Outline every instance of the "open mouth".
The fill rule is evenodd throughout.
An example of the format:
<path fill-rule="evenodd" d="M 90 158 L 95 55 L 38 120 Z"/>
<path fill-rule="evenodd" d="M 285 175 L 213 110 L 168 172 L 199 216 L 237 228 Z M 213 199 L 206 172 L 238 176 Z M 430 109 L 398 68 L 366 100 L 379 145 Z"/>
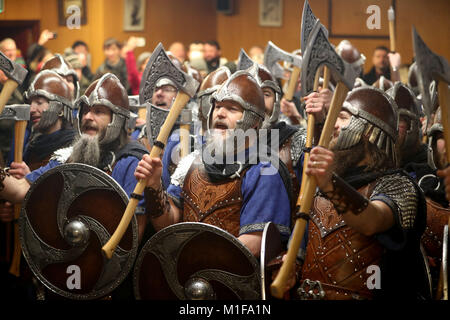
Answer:
<path fill-rule="evenodd" d="M 229 127 L 225 124 L 221 123 L 217 123 L 214 125 L 214 129 L 221 130 L 227 130 L 228 128 Z"/>
<path fill-rule="evenodd" d="M 31 117 L 31 119 L 32 123 L 36 123 L 40 121 L 40 117 Z"/>
<path fill-rule="evenodd" d="M 161 107 L 167 107 L 167 103 L 163 102 L 158 102 L 157 101 L 156 106 Z"/>

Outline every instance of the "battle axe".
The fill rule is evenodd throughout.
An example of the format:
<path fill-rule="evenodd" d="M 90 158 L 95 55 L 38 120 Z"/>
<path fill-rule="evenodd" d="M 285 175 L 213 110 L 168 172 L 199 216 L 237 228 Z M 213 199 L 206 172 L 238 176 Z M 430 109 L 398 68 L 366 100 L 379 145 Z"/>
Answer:
<path fill-rule="evenodd" d="M 441 109 L 441 119 L 444 133 L 444 137 L 446 150 L 450 150 L 450 113 L 448 109 L 450 100 L 450 92 L 449 88 L 450 80 L 450 67 L 446 59 L 432 52 L 418 34 L 414 26 L 412 31 L 413 39 L 413 43 L 417 68 L 417 74 L 418 86 L 422 96 L 422 101 L 428 122 L 434 110 L 430 92 L 430 86 L 433 80 L 437 83 L 439 102 Z M 439 296 L 443 290 L 443 299 L 448 300 L 447 258 L 448 250 L 445 250 L 445 262 L 443 257 L 441 271 L 438 287 L 439 288 L 437 296 Z M 450 163 L 450 152 L 447 151 L 447 163 Z M 447 244 L 448 242 L 448 225 L 446 226 L 447 234 Z M 445 241 L 445 228 L 444 230 L 444 243 Z"/>
<path fill-rule="evenodd" d="M 306 52 L 309 37 L 314 27 L 319 21 L 313 13 L 308 1 L 305 1 L 302 15 L 301 38 L 301 45 L 304 52 Z M 301 84 L 302 82 L 301 97 L 307 97 L 310 93 L 318 91 L 320 78 L 320 72 L 311 73 L 306 70 L 301 75 Z M 307 134 L 305 147 L 310 149 L 312 147 L 315 127 L 315 118 L 314 114 L 307 114 Z M 304 157 L 302 178 L 302 182 L 300 192 L 302 196 L 305 185 L 306 175 L 305 170 L 309 160 L 309 153 L 305 153 Z M 330 75 L 329 70 L 325 65 L 323 68 L 324 75 L 323 88 L 328 88 Z M 328 37 L 328 32 L 325 27 L 321 25 L 322 30 L 326 37 Z"/>
<path fill-rule="evenodd" d="M 281 49 L 274 44 L 270 40 L 266 47 L 264 55 L 264 64 L 269 70 L 276 78 L 282 78 L 284 73 L 283 69 L 278 63 L 278 61 L 283 61 L 291 63 L 293 66 L 293 70 L 290 77 L 287 91 L 284 95 L 284 98 L 291 102 L 295 91 L 296 84 L 300 74 L 301 67 L 302 61 L 302 57 L 294 54 L 289 53 Z"/>
<path fill-rule="evenodd" d="M 249 68 L 254 65 L 255 62 L 251 59 L 245 51 L 245 50 L 241 48 L 239 55 L 237 66 L 237 70 L 245 70 Z"/>
<path fill-rule="evenodd" d="M 189 75 L 176 67 L 167 55 L 161 43 L 160 42 L 153 52 L 145 69 L 141 83 L 140 94 L 140 103 L 143 104 L 151 99 L 152 94 L 158 80 L 162 78 L 168 78 L 172 80 L 177 87 L 178 93 L 167 117 L 150 152 L 150 158 L 159 157 L 163 151 L 169 135 L 182 109 L 186 104 L 190 98 L 194 96 L 199 86 L 199 82 Z M 111 258 L 116 247 L 122 238 L 132 218 L 138 203 L 144 191 L 146 184 L 146 180 L 139 180 L 133 192 L 124 214 L 116 230 L 112 236 L 102 249 L 107 258 Z"/>
<path fill-rule="evenodd" d="M 3 88 L 0 94 L 0 113 L 2 112 L 7 102 L 14 91 L 18 86 L 22 84 L 28 72 L 27 70 L 15 62 L 12 61 L 1 52 L 0 53 L 0 70 L 3 71 L 8 78 L 8 80 L 4 83 Z"/>
<path fill-rule="evenodd" d="M 19 163 L 23 161 L 23 153 L 24 139 L 26 127 L 30 117 L 30 105 L 24 104 L 18 104 L 16 105 L 10 105 L 6 106 L 0 116 L 0 120 L 7 119 L 15 121 L 15 142 L 14 161 Z M 19 227 L 17 223 L 14 223 L 14 251 L 11 265 L 9 271 L 12 274 L 18 277 L 20 274 L 20 268 L 21 248 L 19 238 Z M 17 222 L 20 216 L 21 204 L 14 204 L 14 218 Z M 12 224 L 8 224 L 6 229 L 10 230 Z M 9 244 L 7 244 L 9 251 Z"/>
<path fill-rule="evenodd" d="M 320 138 L 318 145 L 327 148 L 330 142 L 336 120 L 347 94 L 353 87 L 357 75 L 349 65 L 344 61 L 340 57 L 328 41 L 327 37 L 323 30 L 319 21 L 317 21 L 311 33 L 306 50 L 303 56 L 302 71 L 316 74 L 324 64 L 329 68 L 333 78 L 337 81 L 337 85 L 333 95 L 330 107 Z M 314 177 L 307 175 L 305 179 L 305 186 L 303 191 L 303 195 L 299 195 L 302 201 L 297 201 L 298 212 L 296 221 L 286 258 L 276 278 L 271 285 L 271 292 L 274 297 L 281 298 L 286 290 L 286 283 L 288 278 L 291 273 L 305 230 L 317 183 Z M 307 79 L 312 81 L 315 79 Z"/>

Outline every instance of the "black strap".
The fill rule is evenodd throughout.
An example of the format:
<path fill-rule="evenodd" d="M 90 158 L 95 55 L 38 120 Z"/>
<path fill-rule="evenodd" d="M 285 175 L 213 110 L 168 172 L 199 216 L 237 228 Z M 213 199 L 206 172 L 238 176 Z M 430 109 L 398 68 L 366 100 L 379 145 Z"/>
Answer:
<path fill-rule="evenodd" d="M 153 143 L 154 146 L 159 147 L 162 151 L 165 147 L 165 144 L 162 142 L 157 140 L 156 139 Z"/>
<path fill-rule="evenodd" d="M 139 201 L 145 198 L 143 197 L 145 196 L 137 194 L 133 192 L 133 193 L 130 194 L 130 198 L 133 198 L 138 200 Z"/>

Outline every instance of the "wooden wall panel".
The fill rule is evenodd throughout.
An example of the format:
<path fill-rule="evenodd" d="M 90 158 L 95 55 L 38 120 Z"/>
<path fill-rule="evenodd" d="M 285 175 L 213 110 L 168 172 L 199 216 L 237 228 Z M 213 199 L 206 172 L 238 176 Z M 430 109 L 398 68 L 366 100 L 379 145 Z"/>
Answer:
<path fill-rule="evenodd" d="M 145 36 L 148 47 L 136 49 L 136 55 L 146 50 L 151 51 L 159 41 L 167 48 L 173 41 L 181 41 L 186 45 L 195 40 L 215 39 L 221 44 L 223 56 L 231 60 L 237 59 L 240 48 L 248 49 L 253 45 L 265 46 L 269 40 L 285 50 L 292 51 L 300 47 L 300 32 L 301 16 L 304 0 L 283 0 L 283 23 L 281 27 L 260 27 L 258 18 L 259 0 L 235 0 L 235 14 L 228 16 L 215 11 L 215 0 L 147 0 L 145 29 L 141 32 L 123 32 L 123 0 L 87 0 L 88 23 L 79 30 L 70 30 L 63 26 L 58 26 L 57 0 L 5 0 L 5 12 L 0 15 L 1 20 L 40 20 L 42 29 L 46 28 L 58 32 L 58 39 L 49 41 L 47 45 L 52 52 L 61 52 L 76 40 L 82 39 L 90 45 L 94 70 L 103 62 L 103 41 L 108 37 L 114 36 L 122 42 L 130 36 Z M 396 15 L 397 49 L 402 56 L 402 62 L 409 64 L 413 56 L 412 47 L 411 26 L 415 25 L 420 34 L 432 50 L 450 60 L 450 0 L 396 0 Z M 355 34 L 374 36 L 384 34 L 387 26 L 387 14 L 384 7 L 390 0 L 377 1 L 361 0 L 332 0 L 332 33 L 351 30 Z M 374 48 L 379 45 L 389 46 L 389 39 L 349 38 L 367 58 L 366 71 L 372 66 L 371 57 Z M 380 4 L 382 29 L 370 31 L 363 22 L 369 15 L 362 9 L 371 3 Z M 314 14 L 329 28 L 329 0 L 309 0 Z M 337 45 L 343 38 L 331 36 L 330 42 Z M 353 10 L 354 3 L 358 3 L 360 7 L 358 13 Z"/>

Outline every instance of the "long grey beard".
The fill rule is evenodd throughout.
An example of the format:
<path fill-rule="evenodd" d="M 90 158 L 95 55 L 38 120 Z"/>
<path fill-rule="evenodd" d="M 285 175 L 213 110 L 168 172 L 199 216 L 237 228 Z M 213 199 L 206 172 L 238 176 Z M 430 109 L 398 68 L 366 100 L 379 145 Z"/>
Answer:
<path fill-rule="evenodd" d="M 73 150 L 72 153 L 71 158 L 74 163 L 80 163 L 97 167 L 100 163 L 100 159 L 101 155 L 100 146 L 97 135 L 95 136 L 91 136 L 87 134 L 82 134 L 77 140 L 73 146 Z"/>
<path fill-rule="evenodd" d="M 55 124 L 58 119 L 58 113 L 54 111 L 47 110 L 42 113 L 42 115 L 40 120 L 38 123 L 34 128 L 35 131 L 42 133 L 46 133 L 46 132 L 49 128 Z"/>

